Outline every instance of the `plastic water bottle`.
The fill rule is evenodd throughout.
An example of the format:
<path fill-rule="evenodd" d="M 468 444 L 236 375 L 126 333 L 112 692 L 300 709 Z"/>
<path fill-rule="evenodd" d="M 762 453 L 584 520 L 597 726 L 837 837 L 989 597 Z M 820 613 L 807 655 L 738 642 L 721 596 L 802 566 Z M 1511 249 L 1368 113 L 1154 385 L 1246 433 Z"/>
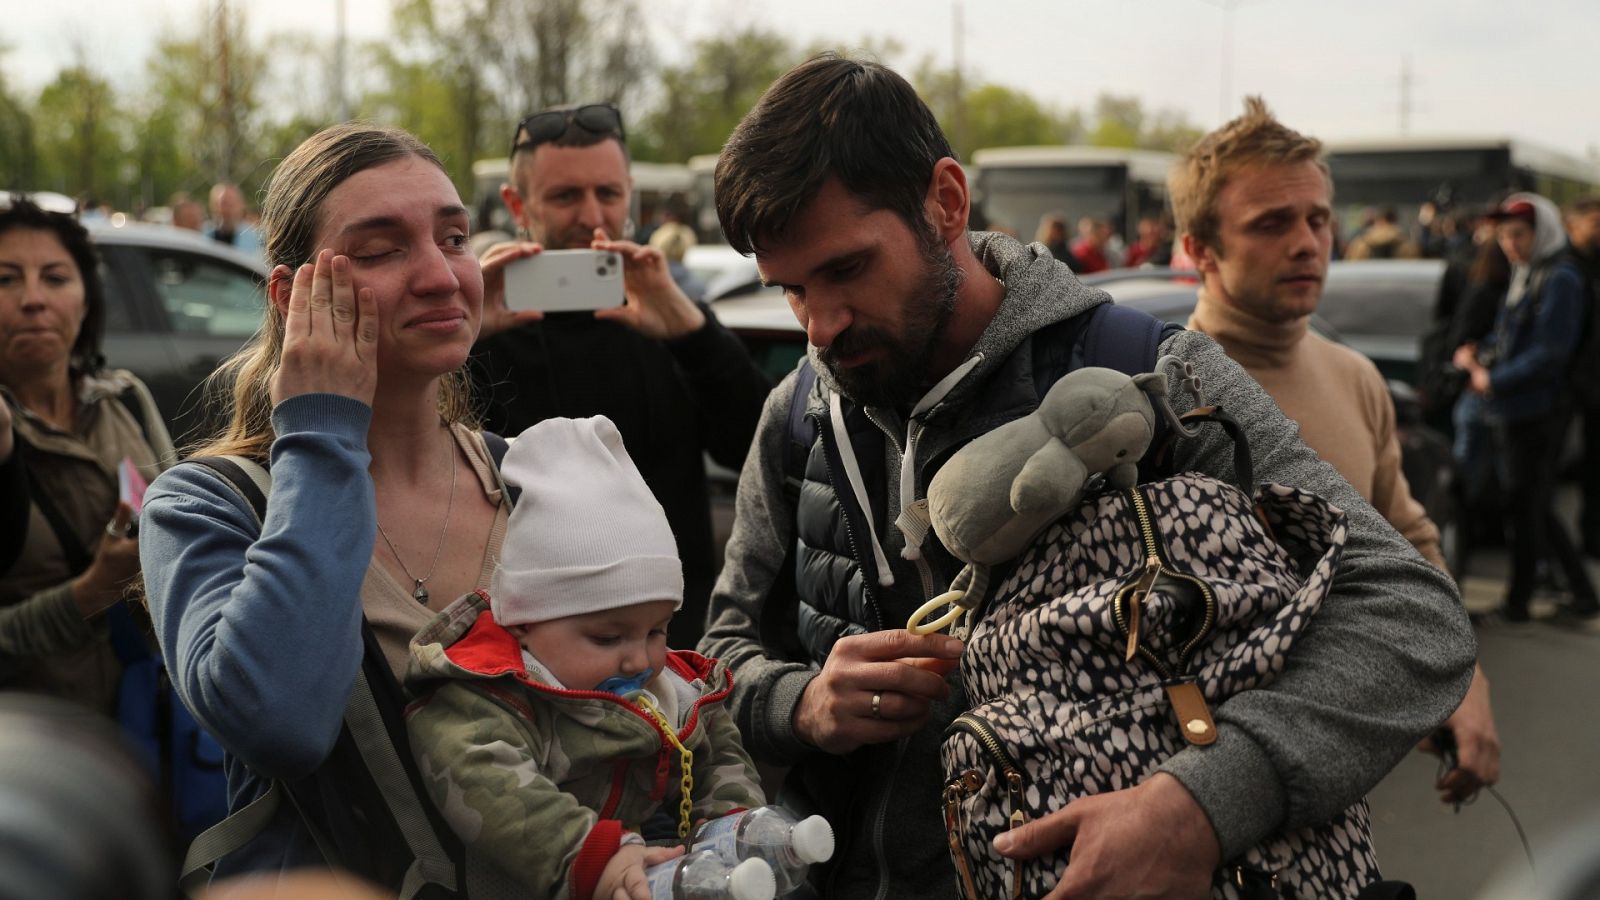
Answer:
<path fill-rule="evenodd" d="M 809 866 L 830 860 L 835 848 L 835 839 L 831 826 L 822 816 L 813 815 L 801 821 L 783 807 L 771 805 L 708 821 L 696 833 L 693 850 L 713 849 L 728 861 L 759 859 L 769 864 L 774 874 L 777 892 L 780 896 L 793 890 L 805 880 Z"/>
<path fill-rule="evenodd" d="M 772 900 L 775 896 L 775 883 L 772 869 L 764 860 L 752 859 L 736 863 L 725 859 L 714 851 L 695 851 L 648 868 L 645 873 L 653 900 Z"/>

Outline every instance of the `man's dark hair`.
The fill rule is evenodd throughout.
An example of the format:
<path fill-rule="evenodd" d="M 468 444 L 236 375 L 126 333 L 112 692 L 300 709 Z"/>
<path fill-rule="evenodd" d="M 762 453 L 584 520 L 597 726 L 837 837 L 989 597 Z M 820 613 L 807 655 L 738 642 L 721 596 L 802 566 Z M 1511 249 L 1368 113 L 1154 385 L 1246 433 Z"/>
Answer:
<path fill-rule="evenodd" d="M 524 169 L 521 162 L 531 158 L 537 147 L 523 146 L 525 134 L 524 125 L 528 118 L 544 113 L 557 112 L 570 114 L 587 104 L 574 103 L 555 106 L 531 114 L 518 123 L 513 139 L 513 148 L 510 158 L 510 177 L 513 185 L 521 195 L 526 196 L 526 186 L 521 175 Z M 555 139 L 543 143 L 561 147 L 585 147 L 597 145 L 608 140 L 614 140 L 622 150 L 625 163 L 630 162 L 631 158 L 625 136 L 620 133 L 606 133 L 594 132 L 569 121 L 566 130 Z"/>
<path fill-rule="evenodd" d="M 923 204 L 936 162 L 954 155 L 934 116 L 907 81 L 884 65 L 824 53 L 803 63 L 774 82 L 728 138 L 714 173 L 717 213 L 729 244 L 740 253 L 751 254 L 762 244 L 777 238 L 830 178 L 836 178 L 868 208 L 892 210 L 920 236 L 928 229 Z"/>
<path fill-rule="evenodd" d="M 12 194 L 0 201 L 0 235 L 16 229 L 52 232 L 75 263 L 85 291 L 86 314 L 70 354 L 70 370 L 74 377 L 97 372 L 105 365 L 101 353 L 106 311 L 105 291 L 99 268 L 99 256 L 86 229 L 74 216 L 42 209 L 24 194 Z"/>

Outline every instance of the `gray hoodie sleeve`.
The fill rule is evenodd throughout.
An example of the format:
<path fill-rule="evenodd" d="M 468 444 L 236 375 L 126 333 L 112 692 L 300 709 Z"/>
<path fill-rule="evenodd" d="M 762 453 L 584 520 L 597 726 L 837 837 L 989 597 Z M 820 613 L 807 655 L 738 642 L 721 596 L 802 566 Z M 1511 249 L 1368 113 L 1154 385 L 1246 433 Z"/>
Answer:
<path fill-rule="evenodd" d="M 1187 331 L 1170 339 L 1161 349 L 1194 363 L 1207 401 L 1221 406 L 1245 427 L 1257 480 L 1299 487 L 1325 498 L 1348 514 L 1349 537 L 1331 592 L 1305 635 L 1294 646 L 1285 670 L 1269 686 L 1240 693 L 1217 706 L 1218 741 L 1208 748 L 1186 748 L 1160 767 L 1180 780 L 1205 810 L 1220 840 L 1223 859 L 1232 858 L 1279 828 L 1295 828 L 1324 821 L 1361 798 L 1424 736 L 1455 709 L 1469 685 L 1476 651 L 1474 637 L 1452 581 L 1422 558 L 1343 478 L 1300 440 L 1297 428 L 1253 379 L 1206 336 Z M 1232 444 L 1220 428 L 1207 425 L 1200 438 L 1178 444 L 1178 468 L 1232 479 Z"/>
<path fill-rule="evenodd" d="M 793 732 L 793 712 L 804 689 L 818 671 L 807 662 L 776 658 L 762 640 L 763 628 L 788 611 L 778 609 L 776 603 L 795 604 L 793 590 L 772 590 L 781 577 L 792 580 L 792 574 L 779 572 L 795 539 L 794 513 L 783 491 L 783 459 L 788 427 L 788 412 L 796 376 L 791 372 L 768 396 L 738 483 L 733 527 L 727 547 L 724 566 L 710 601 L 709 626 L 699 645 L 700 652 L 725 662 L 735 674 L 731 710 L 748 751 L 758 760 L 785 766 L 814 751 Z"/>

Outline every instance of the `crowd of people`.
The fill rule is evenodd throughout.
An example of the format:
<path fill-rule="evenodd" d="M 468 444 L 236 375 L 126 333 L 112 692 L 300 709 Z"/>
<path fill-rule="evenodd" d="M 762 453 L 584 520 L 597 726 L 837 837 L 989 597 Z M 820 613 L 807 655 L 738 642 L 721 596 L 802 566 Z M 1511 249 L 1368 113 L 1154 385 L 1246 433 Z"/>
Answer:
<path fill-rule="evenodd" d="M 266 305 L 258 336 L 212 377 L 226 424 L 198 446 L 175 449 L 143 384 L 100 357 L 105 301 L 95 250 L 79 221 L 12 196 L 0 216 L 0 671 L 5 688 L 50 694 L 117 717 L 128 631 L 157 650 L 180 704 L 223 749 L 230 815 L 185 864 L 185 884 L 331 866 L 391 892 L 650 899 L 646 868 L 675 861 L 700 822 L 774 802 L 830 821 L 839 849 L 795 897 L 961 897 L 940 753 L 947 727 L 968 708 L 960 637 L 899 627 L 963 569 L 928 525 L 928 487 L 953 452 L 1038 407 L 1042 366 L 1079 358 L 1082 333 L 1108 298 L 1075 277 L 1110 266 L 1193 264 L 1200 298 L 1186 329 L 1163 329 L 1149 359 L 1187 372 L 1210 406 L 1227 410 L 1250 453 L 1242 463 L 1221 431 L 1174 438 L 1163 467 L 1301 489 L 1341 510 L 1344 547 L 1313 628 L 1288 651 L 1282 674 L 1259 688 L 1209 697 L 1216 740 L 1183 746 L 1137 783 L 1016 819 L 993 848 L 1018 861 L 1072 848 L 1053 896 L 1205 897 L 1251 848 L 1350 810 L 1413 748 L 1456 753 L 1436 788 L 1457 803 L 1498 780 L 1500 737 L 1468 618 L 1435 527 L 1404 481 L 1392 402 L 1372 362 L 1309 331 L 1338 237 L 1321 143 L 1280 123 L 1259 100 L 1183 154 L 1171 177 L 1172 215 L 1146 218 L 1127 247 L 1105 220 L 1046 214 L 1032 243 L 969 228 L 972 191 L 931 111 L 902 76 L 880 65 L 823 53 L 777 79 L 729 136 L 717 166 L 715 204 L 727 241 L 784 292 L 810 346 L 798 369 L 773 386 L 674 259 L 693 236 L 671 215 L 647 244 L 625 239 L 631 188 L 623 115 L 608 103 L 537 110 L 515 126 L 503 198 L 518 235 L 474 255 L 467 210 L 436 154 L 404 130 L 350 123 L 321 130 L 277 164 L 255 222 L 235 184 L 171 203 L 172 222 L 267 259 Z M 1513 194 L 1475 218 L 1433 211 L 1411 235 L 1382 210 L 1343 251 L 1347 258 L 1447 255 L 1427 403 L 1453 425 L 1470 543 L 1508 542 L 1513 570 L 1499 618 L 1527 622 L 1534 590 L 1558 578 L 1574 622 L 1600 613 L 1581 555 L 1600 553 L 1600 467 L 1589 467 L 1580 537 L 1570 538 L 1553 502 L 1570 420 L 1581 414 L 1586 447 L 1600 446 L 1600 395 L 1583 367 L 1600 272 L 1600 199 L 1561 210 L 1537 194 Z M 507 304 L 507 267 L 547 251 L 586 248 L 620 258 L 625 303 L 595 312 L 541 313 Z M 715 559 L 704 458 L 741 472 L 726 556 Z M 143 794 L 123 805 L 154 817 Z"/>

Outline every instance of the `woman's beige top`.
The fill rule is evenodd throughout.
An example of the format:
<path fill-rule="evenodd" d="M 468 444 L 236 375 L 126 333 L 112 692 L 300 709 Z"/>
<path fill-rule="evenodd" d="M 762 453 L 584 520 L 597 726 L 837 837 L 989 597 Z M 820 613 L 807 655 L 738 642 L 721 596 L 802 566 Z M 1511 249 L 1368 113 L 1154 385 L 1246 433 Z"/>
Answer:
<path fill-rule="evenodd" d="M 403 586 L 373 555 L 369 563 L 361 591 L 363 611 L 396 678 L 403 678 L 409 657 L 408 645 L 413 635 L 433 619 L 435 612 L 414 600 L 410 588 Z M 509 513 L 495 466 L 480 433 L 456 424 L 451 430 L 470 465 L 476 484 L 487 499 L 497 507 L 495 521 L 485 546 L 476 584 L 477 588 L 487 590 L 499 558 Z"/>

